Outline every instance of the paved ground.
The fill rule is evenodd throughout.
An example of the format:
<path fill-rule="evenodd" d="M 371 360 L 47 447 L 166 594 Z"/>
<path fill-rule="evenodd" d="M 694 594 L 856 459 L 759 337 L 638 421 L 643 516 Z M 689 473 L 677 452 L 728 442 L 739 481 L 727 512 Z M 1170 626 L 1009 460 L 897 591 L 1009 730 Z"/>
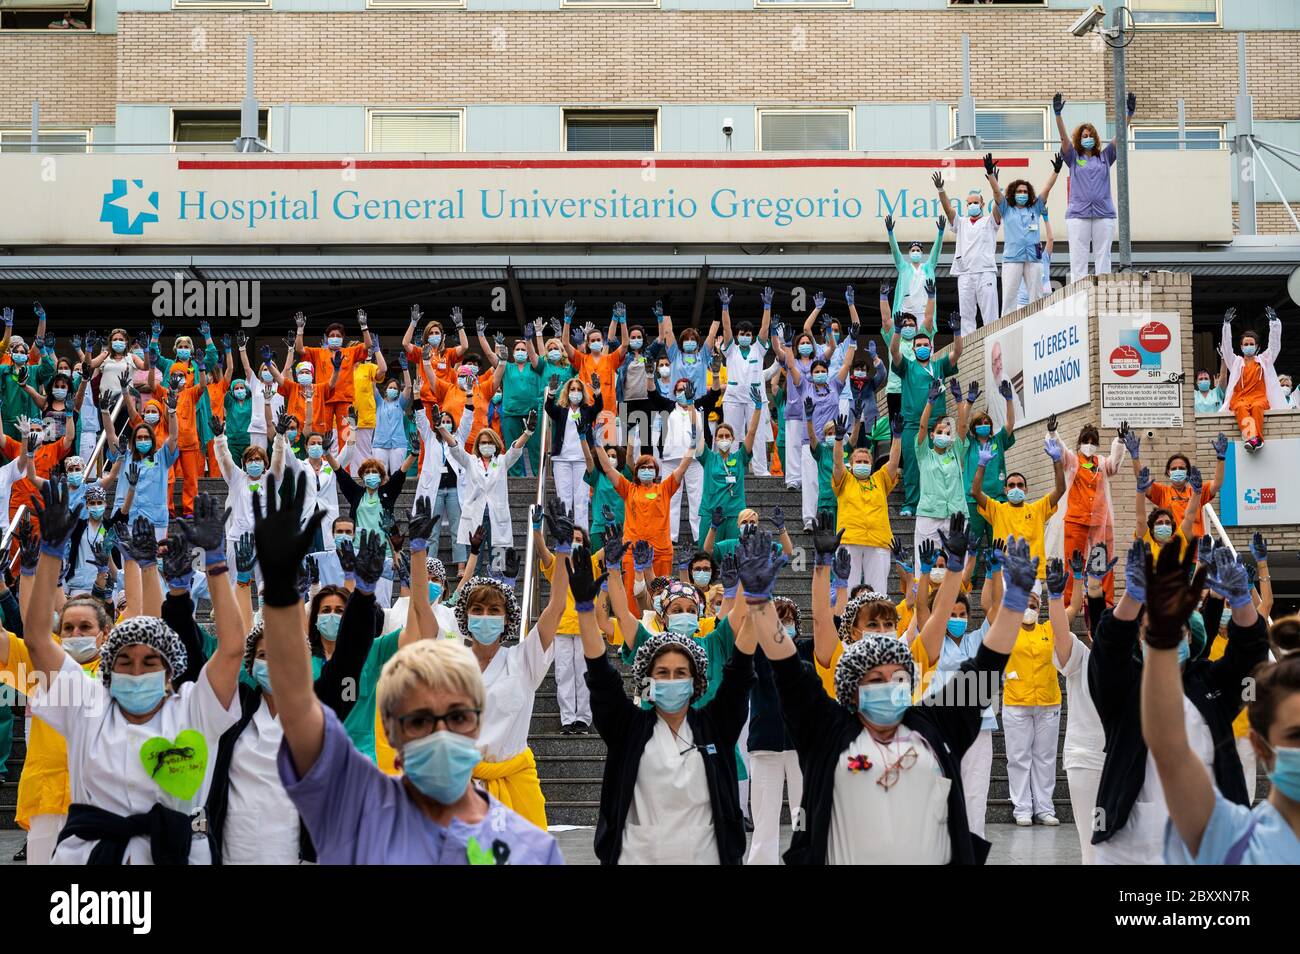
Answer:
<path fill-rule="evenodd" d="M 1019 828 L 1013 825 L 991 825 L 987 834 L 994 845 L 987 863 L 998 865 L 1077 865 L 1080 861 L 1080 850 L 1074 826 Z M 592 865 L 597 863 L 592 848 L 594 830 L 590 828 L 577 828 L 555 833 L 568 864 Z M 19 830 L 0 830 L 0 865 L 14 864 L 11 857 L 23 845 L 24 833 Z M 784 828 L 782 835 L 783 850 L 789 844 L 790 828 Z"/>

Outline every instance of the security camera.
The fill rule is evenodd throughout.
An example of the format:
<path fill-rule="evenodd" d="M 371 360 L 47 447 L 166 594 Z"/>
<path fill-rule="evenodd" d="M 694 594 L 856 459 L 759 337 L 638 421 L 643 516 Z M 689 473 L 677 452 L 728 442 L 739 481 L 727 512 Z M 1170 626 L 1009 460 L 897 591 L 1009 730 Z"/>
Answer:
<path fill-rule="evenodd" d="M 1070 28 L 1070 33 L 1076 37 L 1083 37 L 1094 31 L 1104 19 L 1105 15 L 1103 8 L 1100 4 L 1095 4 L 1083 12 L 1074 22 Z"/>
<path fill-rule="evenodd" d="M 722 130 L 725 136 L 732 136 L 734 129 L 734 123 L 731 117 L 723 118 Z"/>

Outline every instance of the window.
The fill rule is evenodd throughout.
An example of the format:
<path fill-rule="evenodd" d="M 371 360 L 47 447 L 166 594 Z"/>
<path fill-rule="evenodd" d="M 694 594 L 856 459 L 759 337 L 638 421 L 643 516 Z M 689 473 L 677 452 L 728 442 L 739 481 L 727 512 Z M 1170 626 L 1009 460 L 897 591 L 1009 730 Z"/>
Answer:
<path fill-rule="evenodd" d="M 37 153 L 85 153 L 89 151 L 90 135 L 89 130 L 53 130 L 44 128 L 39 130 Z M 29 153 L 31 136 L 30 128 L 0 129 L 0 153 Z"/>
<path fill-rule="evenodd" d="M 844 151 L 853 149 L 853 109 L 846 107 L 821 109 L 809 108 L 760 108 L 758 112 L 758 150 L 765 151 Z"/>
<path fill-rule="evenodd" d="M 606 7 L 627 8 L 631 7 L 644 8 L 658 8 L 661 0 L 561 0 L 561 8 L 599 8 Z"/>
<path fill-rule="evenodd" d="M 438 8 L 463 9 L 466 4 L 465 0 L 367 0 L 366 7 L 372 9 L 425 9 Z"/>
<path fill-rule="evenodd" d="M 457 109 L 373 109 L 368 111 L 367 148 L 369 152 L 401 153 L 405 152 L 432 153 L 460 152 L 464 150 L 462 111 Z"/>
<path fill-rule="evenodd" d="M 20 30 L 61 31 L 89 33 L 94 29 L 94 15 L 92 0 L 0 0 L 0 30 Z"/>
<path fill-rule="evenodd" d="M 172 0 L 172 9 L 237 8 L 270 8 L 273 0 Z"/>
<path fill-rule="evenodd" d="M 174 152 L 204 152 L 221 151 L 231 146 L 240 135 L 240 110 L 233 109 L 175 109 L 172 115 L 172 138 Z M 262 108 L 258 115 L 258 139 L 267 143 L 268 111 Z"/>
<path fill-rule="evenodd" d="M 754 7 L 852 7 L 854 0 L 754 0 Z"/>
<path fill-rule="evenodd" d="M 609 151 L 654 152 L 657 144 L 657 113 L 653 111 L 624 112 L 567 110 L 564 115 L 565 131 L 565 147 L 567 151 Z"/>
<path fill-rule="evenodd" d="M 1130 126 L 1133 148 L 1141 150 L 1176 150 L 1180 148 L 1178 126 L 1144 126 Z M 1224 126 L 1187 125 L 1185 129 L 1185 148 L 1189 150 L 1219 150 L 1227 147 L 1222 141 L 1225 136 Z"/>
<path fill-rule="evenodd" d="M 976 107 L 976 135 L 990 147 L 1040 149 L 1048 138 L 1047 129 L 1047 107 Z M 957 135 L 957 108 L 953 106 L 950 110 L 951 135 L 955 139 Z"/>
<path fill-rule="evenodd" d="M 1219 0 L 1128 0 L 1128 6 L 1135 24 L 1139 26 L 1214 26 L 1220 24 Z"/>

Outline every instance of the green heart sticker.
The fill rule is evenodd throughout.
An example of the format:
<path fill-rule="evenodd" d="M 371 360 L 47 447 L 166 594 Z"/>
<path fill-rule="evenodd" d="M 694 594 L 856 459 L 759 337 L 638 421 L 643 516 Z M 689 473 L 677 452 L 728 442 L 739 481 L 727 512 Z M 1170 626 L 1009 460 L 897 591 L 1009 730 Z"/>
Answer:
<path fill-rule="evenodd" d="M 149 739 L 141 748 L 140 757 L 145 772 L 165 792 L 183 801 L 189 802 L 198 791 L 202 784 L 208 760 L 208 749 L 204 736 L 197 731 L 187 729 L 178 734 L 174 741 L 160 736 Z"/>

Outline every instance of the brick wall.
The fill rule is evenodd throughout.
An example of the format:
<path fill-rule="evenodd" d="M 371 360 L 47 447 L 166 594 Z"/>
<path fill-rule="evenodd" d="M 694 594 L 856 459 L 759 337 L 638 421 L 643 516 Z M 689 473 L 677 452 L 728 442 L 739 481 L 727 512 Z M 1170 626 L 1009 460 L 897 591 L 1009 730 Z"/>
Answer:
<path fill-rule="evenodd" d="M 1256 227 L 1258 234 L 1281 234 L 1296 233 L 1296 228 L 1281 203 L 1265 203 L 1257 202 L 1256 209 Z M 1233 202 L 1233 209 L 1234 231 L 1240 232 L 1238 221 L 1238 204 Z"/>
<path fill-rule="evenodd" d="M 4 71 L 4 81 L 0 91 L 0 124 L 28 126 L 30 122 L 32 101 L 40 101 L 42 125 L 90 125 L 114 122 L 117 95 L 116 38 L 111 35 L 52 35 L 0 34 L 0 63 L 11 64 Z"/>

